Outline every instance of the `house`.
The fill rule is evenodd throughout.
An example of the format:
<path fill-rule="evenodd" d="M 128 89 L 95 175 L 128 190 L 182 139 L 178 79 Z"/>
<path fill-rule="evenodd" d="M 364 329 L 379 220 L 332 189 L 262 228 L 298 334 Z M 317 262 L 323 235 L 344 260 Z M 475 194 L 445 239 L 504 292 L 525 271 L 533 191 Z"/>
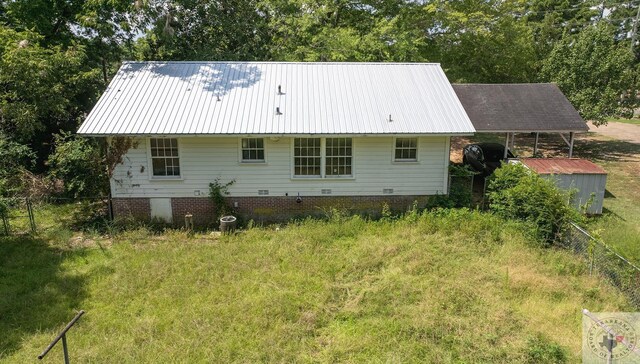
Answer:
<path fill-rule="evenodd" d="M 278 62 L 125 62 L 78 131 L 80 135 L 96 137 L 128 136 L 137 142 L 114 172 L 111 188 L 115 216 L 132 215 L 143 218 L 155 217 L 179 224 L 187 213 L 193 214 L 195 223 L 207 224 L 213 221 L 215 208 L 208 196 L 210 183 L 217 179 L 222 183 L 236 181 L 229 188 L 228 200 L 241 215 L 263 221 L 316 213 L 333 206 L 378 213 L 385 202 L 394 209 L 406 209 L 415 201 L 424 204 L 428 196 L 447 193 L 450 138 L 457 135 L 473 135 L 475 129 L 439 64 L 419 63 L 300 63 Z"/>

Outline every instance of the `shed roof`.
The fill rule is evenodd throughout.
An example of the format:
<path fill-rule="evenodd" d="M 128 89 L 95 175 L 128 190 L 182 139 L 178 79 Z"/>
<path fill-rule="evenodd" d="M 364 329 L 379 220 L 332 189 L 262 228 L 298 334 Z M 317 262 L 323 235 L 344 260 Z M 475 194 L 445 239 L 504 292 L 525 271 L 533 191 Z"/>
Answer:
<path fill-rule="evenodd" d="M 439 64 L 411 63 L 304 63 L 282 62 L 125 62 L 79 130 L 79 134 L 100 136 L 109 135 L 165 135 L 286 134 L 472 134 L 475 130 Z"/>
<path fill-rule="evenodd" d="M 533 158 L 524 158 L 520 161 L 529 168 L 540 174 L 607 174 L 607 172 L 601 167 L 588 160 L 572 158 L 551 158 L 547 159 Z"/>
<path fill-rule="evenodd" d="M 454 84 L 453 87 L 477 132 L 574 132 L 587 131 L 588 127 L 577 111 L 561 91 L 556 84 L 546 83 L 532 84 Z"/>

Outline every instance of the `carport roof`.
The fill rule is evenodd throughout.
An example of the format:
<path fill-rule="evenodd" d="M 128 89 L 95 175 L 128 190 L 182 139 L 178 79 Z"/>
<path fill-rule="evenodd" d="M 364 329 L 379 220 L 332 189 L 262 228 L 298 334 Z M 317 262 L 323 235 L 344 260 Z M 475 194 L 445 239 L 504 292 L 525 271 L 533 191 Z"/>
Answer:
<path fill-rule="evenodd" d="M 588 126 L 556 84 L 546 83 L 532 84 L 456 84 L 452 85 L 458 97 L 477 132 L 581 132 L 588 131 Z"/>

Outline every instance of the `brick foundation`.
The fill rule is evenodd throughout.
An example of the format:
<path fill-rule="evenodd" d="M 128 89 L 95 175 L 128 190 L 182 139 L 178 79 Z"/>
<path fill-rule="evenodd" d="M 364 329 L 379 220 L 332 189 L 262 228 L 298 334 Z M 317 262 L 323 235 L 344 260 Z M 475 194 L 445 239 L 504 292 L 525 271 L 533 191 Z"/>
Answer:
<path fill-rule="evenodd" d="M 136 219 L 143 220 L 150 220 L 150 200 L 147 198 L 112 198 L 112 204 L 113 212 L 115 217 L 124 218 L 132 217 Z"/>
<path fill-rule="evenodd" d="M 306 216 L 322 216 L 333 207 L 353 213 L 358 213 L 376 216 L 380 214 L 383 204 L 386 202 L 392 210 L 401 212 L 409 209 L 414 201 L 418 201 L 418 207 L 424 207 L 429 196 L 302 196 L 302 202 L 296 203 L 296 196 L 279 197 L 227 197 L 228 201 L 242 218 L 246 220 L 252 219 L 259 223 L 279 222 Z M 182 226 L 184 222 L 184 216 L 188 213 L 193 214 L 194 224 L 200 226 L 215 227 L 219 225 L 214 221 L 216 212 L 213 202 L 208 197 L 184 197 L 182 198 L 171 198 L 172 213 L 175 226 Z M 150 215 L 149 198 L 119 198 L 114 200 L 114 214 L 119 217 L 123 213 L 138 218 L 149 219 Z"/>

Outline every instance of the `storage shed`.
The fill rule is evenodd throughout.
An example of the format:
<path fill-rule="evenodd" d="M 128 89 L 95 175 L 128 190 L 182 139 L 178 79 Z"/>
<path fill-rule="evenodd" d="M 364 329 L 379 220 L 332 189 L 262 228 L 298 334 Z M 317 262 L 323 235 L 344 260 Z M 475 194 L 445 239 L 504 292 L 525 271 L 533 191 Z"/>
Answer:
<path fill-rule="evenodd" d="M 543 177 L 551 179 L 555 182 L 558 187 L 564 190 L 576 189 L 577 192 L 572 201 L 572 205 L 577 208 L 588 204 L 587 214 L 601 214 L 605 192 L 607 173 L 603 168 L 587 160 L 582 159 L 566 158 L 541 159 L 531 158 L 525 158 L 520 160 L 526 167 L 534 171 Z"/>

